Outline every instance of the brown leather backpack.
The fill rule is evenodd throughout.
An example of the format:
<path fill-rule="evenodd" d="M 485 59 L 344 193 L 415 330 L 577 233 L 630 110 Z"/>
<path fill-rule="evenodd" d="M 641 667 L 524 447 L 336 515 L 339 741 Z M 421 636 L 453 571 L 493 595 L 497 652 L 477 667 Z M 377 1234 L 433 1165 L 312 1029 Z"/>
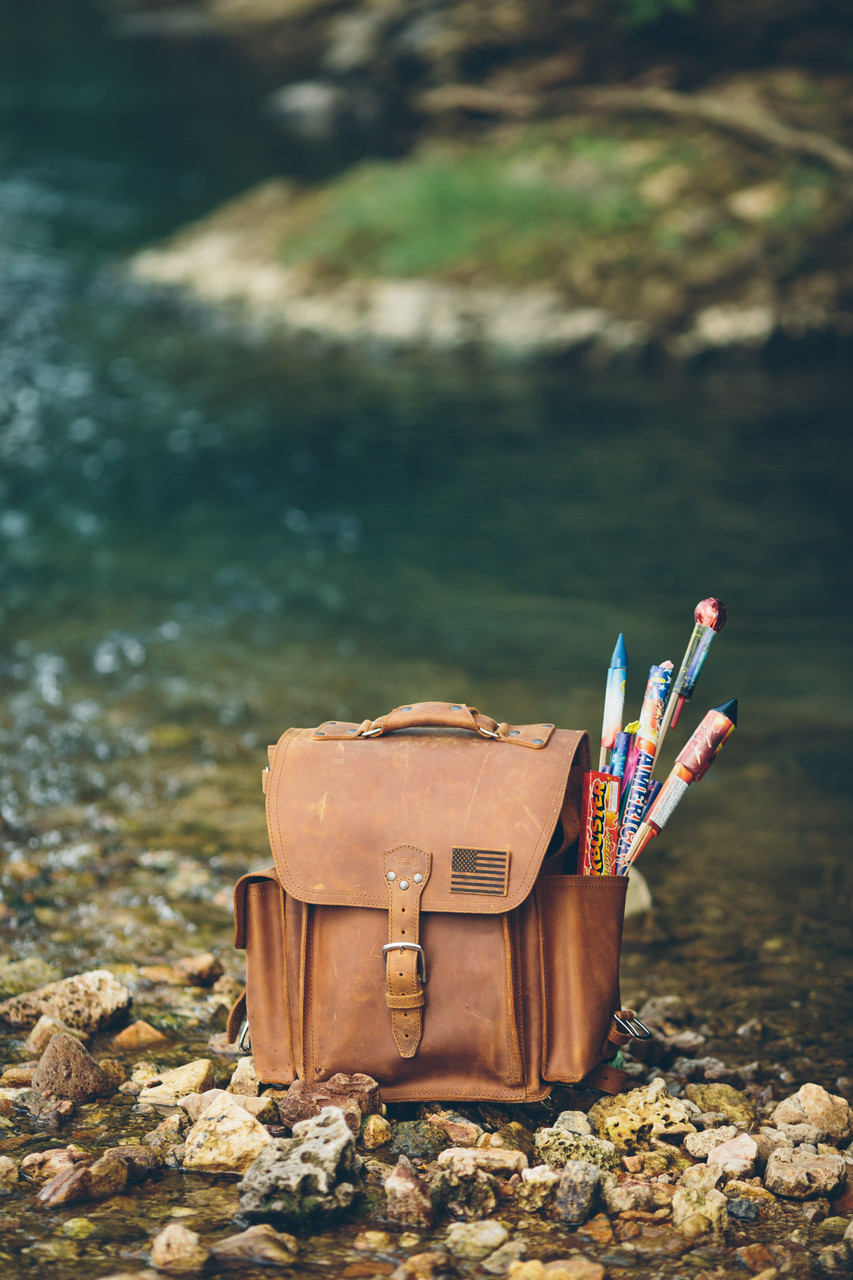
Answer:
<path fill-rule="evenodd" d="M 462 704 L 427 702 L 400 707 L 375 721 L 322 723 L 317 729 L 289 729 L 272 749 L 263 779 L 274 868 L 242 877 L 235 889 L 236 946 L 247 952 L 247 988 L 229 1018 L 229 1038 L 250 1039 L 258 1077 L 266 1083 L 324 1080 L 337 1071 L 366 1073 L 378 1080 L 385 1100 L 538 1100 L 547 1096 L 553 1082 L 586 1082 L 615 1092 L 625 1075 L 600 1064 L 639 1031 L 631 1011 L 619 1010 L 618 970 L 627 877 L 575 875 L 582 775 L 590 767 L 588 735 L 543 724 L 513 726 L 497 722 Z"/>

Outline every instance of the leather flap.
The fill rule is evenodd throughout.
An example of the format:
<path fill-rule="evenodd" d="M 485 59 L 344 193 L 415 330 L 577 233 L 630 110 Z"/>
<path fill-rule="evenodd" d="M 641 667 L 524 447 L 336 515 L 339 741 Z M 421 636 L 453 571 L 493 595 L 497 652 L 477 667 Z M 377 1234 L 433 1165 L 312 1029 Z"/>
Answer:
<path fill-rule="evenodd" d="M 387 908 L 387 889 L 382 870 L 382 854 L 397 846 L 413 846 L 431 854 L 433 870 L 422 896 L 422 911 L 498 914 L 517 907 L 531 891 L 562 810 L 566 846 L 577 837 L 581 775 L 589 766 L 589 740 L 585 733 L 555 729 L 539 750 L 518 751 L 512 739 L 488 738 L 457 730 L 404 730 L 384 736 L 317 739 L 315 730 L 289 729 L 273 751 L 266 799 L 269 834 L 277 872 L 286 891 L 304 903 Z"/>

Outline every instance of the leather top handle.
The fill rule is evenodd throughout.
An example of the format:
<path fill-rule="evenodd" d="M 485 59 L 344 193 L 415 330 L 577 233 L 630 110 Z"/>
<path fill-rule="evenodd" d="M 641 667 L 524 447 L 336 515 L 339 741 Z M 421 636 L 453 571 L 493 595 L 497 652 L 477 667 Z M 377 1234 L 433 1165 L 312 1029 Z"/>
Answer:
<path fill-rule="evenodd" d="M 396 731 L 423 728 L 443 728 L 469 731 L 483 737 L 539 750 L 546 747 L 556 729 L 552 722 L 518 726 L 498 722 L 463 703 L 433 702 L 423 702 L 404 705 L 374 720 L 365 720 L 359 724 L 335 721 L 327 721 L 309 732 L 316 742 L 337 742 L 355 739 L 378 738 Z"/>
<path fill-rule="evenodd" d="M 400 730 L 416 728 L 447 728 L 468 730 L 490 738 L 498 738 L 498 722 L 485 715 L 481 715 L 478 710 L 463 703 L 424 702 L 401 706 L 372 722 L 363 731 L 361 736 L 372 737 Z"/>

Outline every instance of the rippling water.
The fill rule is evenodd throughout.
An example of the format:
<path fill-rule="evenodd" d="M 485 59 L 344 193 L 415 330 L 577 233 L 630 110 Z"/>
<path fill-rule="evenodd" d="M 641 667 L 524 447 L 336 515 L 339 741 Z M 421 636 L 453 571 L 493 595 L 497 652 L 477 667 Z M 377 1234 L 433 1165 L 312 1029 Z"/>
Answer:
<path fill-rule="evenodd" d="M 82 963 L 147 959 L 212 945 L 229 955 L 228 890 L 237 873 L 268 861 L 259 786 L 265 745 L 289 725 L 376 715 L 408 699 L 463 699 L 497 718 L 599 728 L 606 664 L 620 629 L 630 649 L 629 704 L 637 712 L 649 663 L 681 658 L 699 597 L 722 596 L 731 621 L 713 646 L 694 701 L 666 745 L 669 760 L 707 708 L 737 695 L 741 724 L 718 763 L 642 858 L 657 910 L 627 937 L 624 971 L 628 997 L 675 991 L 690 998 L 721 1052 L 776 1058 L 794 1080 L 848 1074 L 850 997 L 849 722 L 851 442 L 847 387 L 838 369 L 579 374 L 329 355 L 266 345 L 122 283 L 114 260 L 270 171 L 281 155 L 258 127 L 238 81 L 223 102 L 186 57 L 176 69 L 159 48 L 114 41 L 84 5 L 41 2 L 30 20 L 3 18 L 9 36 L 0 130 L 0 552 L 3 907 L 0 947 L 9 956 L 41 954 L 69 973 Z M 737 1034 L 749 1018 L 764 1023 L 763 1041 Z"/>

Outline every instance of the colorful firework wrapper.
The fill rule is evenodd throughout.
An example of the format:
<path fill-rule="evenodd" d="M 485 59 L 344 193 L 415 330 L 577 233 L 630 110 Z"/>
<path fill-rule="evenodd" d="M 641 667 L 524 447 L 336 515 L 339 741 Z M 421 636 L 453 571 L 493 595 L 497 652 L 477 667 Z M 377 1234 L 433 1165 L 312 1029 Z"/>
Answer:
<path fill-rule="evenodd" d="M 621 874 L 625 871 L 630 860 L 630 846 L 634 836 L 642 821 L 654 759 L 654 745 L 638 736 L 638 747 L 637 764 L 624 810 L 617 848 L 616 863 L 616 873 Z"/>
<path fill-rule="evenodd" d="M 607 773 L 592 771 L 584 774 L 583 785 L 578 866 L 581 875 L 609 875 L 614 873 L 619 821 L 618 817 L 620 781 Z"/>

